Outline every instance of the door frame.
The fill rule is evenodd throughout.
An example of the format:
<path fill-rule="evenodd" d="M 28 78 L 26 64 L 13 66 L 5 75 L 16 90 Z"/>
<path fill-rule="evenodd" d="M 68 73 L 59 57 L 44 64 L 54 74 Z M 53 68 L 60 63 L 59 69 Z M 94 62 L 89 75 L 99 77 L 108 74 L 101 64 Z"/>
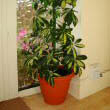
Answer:
<path fill-rule="evenodd" d="M 17 61 L 17 45 L 16 41 L 17 33 L 16 35 L 17 22 L 17 18 L 16 9 L 17 5 L 16 0 L 0 0 L 0 63 L 1 61 L 0 66 L 0 101 L 11 99 L 12 99 L 19 96 L 26 96 L 41 92 L 40 91 L 40 87 L 33 88 L 26 90 L 25 90 L 18 92 L 18 78 Z"/>

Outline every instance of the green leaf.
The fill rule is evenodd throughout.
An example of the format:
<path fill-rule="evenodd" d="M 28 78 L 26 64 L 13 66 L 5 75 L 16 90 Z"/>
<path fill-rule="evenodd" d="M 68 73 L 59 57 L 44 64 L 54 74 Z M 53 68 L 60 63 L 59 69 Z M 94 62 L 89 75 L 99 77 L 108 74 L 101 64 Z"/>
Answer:
<path fill-rule="evenodd" d="M 76 40 L 75 43 L 76 44 L 81 42 L 83 40 L 80 38 Z"/>
<path fill-rule="evenodd" d="M 64 43 L 65 45 L 67 41 L 67 37 L 65 33 L 64 35 Z"/>
<path fill-rule="evenodd" d="M 73 0 L 73 4 L 72 2 L 73 7 L 76 7 L 76 0 Z"/>
<path fill-rule="evenodd" d="M 64 19 L 68 26 L 70 26 L 72 22 L 76 22 L 75 20 L 73 21 L 73 17 L 74 13 L 73 15 L 72 12 L 74 10 L 69 10 L 66 14 Z"/>
<path fill-rule="evenodd" d="M 76 66 L 76 63 L 74 63 L 74 70 L 75 74 L 77 70 Z"/>
<path fill-rule="evenodd" d="M 73 50 L 74 59 L 78 58 L 77 57 L 77 52 L 75 48 Z"/>
<path fill-rule="evenodd" d="M 52 74 L 58 77 L 59 77 L 62 76 L 57 73 L 54 73 Z"/>
<path fill-rule="evenodd" d="M 53 88 L 55 84 L 54 79 L 52 76 L 50 79 L 50 84 Z"/>
<path fill-rule="evenodd" d="M 40 71 L 39 76 L 40 74 L 40 78 L 43 78 L 43 75 Z"/>
<path fill-rule="evenodd" d="M 87 56 L 85 55 L 78 55 L 77 58 L 77 60 L 86 60 L 87 58 Z"/>
<path fill-rule="evenodd" d="M 68 55 L 71 51 L 72 50 L 71 47 L 70 47 L 67 52 Z"/>
<path fill-rule="evenodd" d="M 69 33 L 66 34 L 72 39 L 72 42 L 74 42 L 75 37 L 73 37 L 75 36 Z"/>
<path fill-rule="evenodd" d="M 44 24 L 48 26 L 49 24 L 48 20 L 44 19 L 46 18 L 41 17 L 42 20 Z"/>
<path fill-rule="evenodd" d="M 45 78 L 46 81 L 49 82 L 49 75 L 50 74 L 46 73 Z"/>
<path fill-rule="evenodd" d="M 33 23 L 32 28 L 34 33 L 35 33 L 37 28 L 35 19 L 33 17 Z"/>
<path fill-rule="evenodd" d="M 78 63 L 74 63 L 74 73 L 77 74 L 78 74 L 79 70 L 79 68 L 77 64 Z"/>
<path fill-rule="evenodd" d="M 79 60 L 77 60 L 77 62 L 78 66 L 83 68 L 84 69 L 85 69 L 85 65 L 84 62 L 83 62 Z"/>
<path fill-rule="evenodd" d="M 38 3 L 36 2 L 35 2 L 34 7 L 35 11 L 38 7 Z"/>
<path fill-rule="evenodd" d="M 59 10 L 56 10 L 56 16 L 57 18 L 60 17 L 61 14 Z"/>
<path fill-rule="evenodd" d="M 74 26 L 76 26 L 78 22 L 78 19 L 74 13 L 73 11 L 72 18 Z"/>
<path fill-rule="evenodd" d="M 54 58 L 53 59 L 53 60 L 55 63 L 59 61 L 58 60 Z"/>
<path fill-rule="evenodd" d="M 76 47 L 80 48 L 84 48 L 86 46 L 83 44 L 75 44 Z"/>
<path fill-rule="evenodd" d="M 70 4 L 72 1 L 73 0 L 66 0 L 66 2 Z"/>
<path fill-rule="evenodd" d="M 63 0 L 61 4 L 61 7 L 64 8 L 66 7 L 66 2 L 67 1 Z"/>
<path fill-rule="evenodd" d="M 28 65 L 29 61 L 33 58 L 31 57 L 26 57 L 26 59 L 24 63 L 24 66 Z"/>
<path fill-rule="evenodd" d="M 35 60 L 38 60 L 38 58 L 36 57 L 32 58 Z"/>
<path fill-rule="evenodd" d="M 51 61 L 51 59 L 48 59 L 47 62 L 48 65 Z"/>
<path fill-rule="evenodd" d="M 49 75 L 47 83 L 48 82 L 49 83 L 50 82 L 50 78 L 51 78 Z"/>
<path fill-rule="evenodd" d="M 82 69 L 80 67 L 79 72 L 79 77 L 81 77 L 82 73 Z"/>
<path fill-rule="evenodd" d="M 33 59 L 32 58 L 29 62 L 29 63 L 32 67 L 33 63 Z"/>
<path fill-rule="evenodd" d="M 36 39 L 35 39 L 31 42 L 34 44 L 36 44 Z"/>
<path fill-rule="evenodd" d="M 72 67 L 72 63 L 71 61 L 68 65 L 68 69 L 70 69 Z"/>
<path fill-rule="evenodd" d="M 36 53 L 41 47 L 39 45 L 35 50 Z"/>
<path fill-rule="evenodd" d="M 48 5 L 48 1 L 46 0 L 44 0 L 44 6 L 47 7 Z"/>
<path fill-rule="evenodd" d="M 40 48 L 39 54 L 42 55 L 43 50 L 41 49 Z"/>
<path fill-rule="evenodd" d="M 32 2 L 32 8 L 34 9 L 35 2 Z"/>

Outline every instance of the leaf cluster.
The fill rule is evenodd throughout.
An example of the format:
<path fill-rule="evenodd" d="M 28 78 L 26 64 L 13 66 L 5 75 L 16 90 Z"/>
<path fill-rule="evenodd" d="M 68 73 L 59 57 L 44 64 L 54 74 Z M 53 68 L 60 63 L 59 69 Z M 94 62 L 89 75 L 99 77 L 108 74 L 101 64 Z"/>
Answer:
<path fill-rule="evenodd" d="M 33 32 L 30 38 L 30 42 L 33 46 L 34 47 L 29 49 L 31 50 L 25 53 L 26 57 L 25 65 L 28 65 L 29 69 L 29 72 L 33 72 L 33 74 L 40 74 L 40 77 L 44 77 L 47 82 L 54 86 L 54 78 L 56 77 L 60 77 L 62 76 L 58 71 L 60 65 L 63 65 L 65 70 L 66 70 L 66 75 L 71 74 L 71 71 L 74 71 L 75 74 L 79 74 L 79 77 L 82 73 L 82 69 L 85 69 L 85 65 L 83 61 L 87 59 L 86 55 L 80 55 L 78 52 L 78 48 L 82 48 L 86 47 L 81 43 L 82 39 L 75 39 L 75 37 L 72 32 L 75 27 L 76 27 L 78 23 L 78 19 L 76 15 L 77 11 L 75 11 L 76 3 L 78 1 L 74 0 L 33 0 L 33 5 L 32 3 L 33 8 L 35 11 L 35 16 L 33 19 Z M 72 27 L 70 26 L 73 25 Z M 34 69 L 34 73 L 33 71 Z"/>

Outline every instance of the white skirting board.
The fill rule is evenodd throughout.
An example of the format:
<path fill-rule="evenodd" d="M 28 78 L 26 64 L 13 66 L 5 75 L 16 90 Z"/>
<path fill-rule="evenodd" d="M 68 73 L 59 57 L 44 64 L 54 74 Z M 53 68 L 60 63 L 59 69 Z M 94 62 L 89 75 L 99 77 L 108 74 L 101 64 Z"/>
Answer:
<path fill-rule="evenodd" d="M 72 80 L 70 87 L 69 93 L 76 98 L 79 99 L 79 100 L 89 96 L 99 91 L 104 89 L 105 88 L 110 87 L 110 72 L 107 72 L 102 75 L 104 76 L 96 80 L 92 80 L 88 78 L 83 80 L 79 80 L 76 78 Z"/>
<path fill-rule="evenodd" d="M 96 80 L 92 80 L 88 79 L 81 82 L 80 85 L 80 99 L 84 98 L 93 94 L 99 91 L 104 89 L 105 88 L 110 87 L 110 72 L 107 72 L 102 75 L 104 76 Z"/>

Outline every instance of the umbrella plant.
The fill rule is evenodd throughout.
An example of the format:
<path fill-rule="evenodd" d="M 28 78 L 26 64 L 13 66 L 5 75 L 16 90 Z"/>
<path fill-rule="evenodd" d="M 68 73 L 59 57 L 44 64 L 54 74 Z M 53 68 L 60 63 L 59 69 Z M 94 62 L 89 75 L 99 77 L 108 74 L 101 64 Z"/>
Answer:
<path fill-rule="evenodd" d="M 85 69 L 85 65 L 83 61 L 83 60 L 87 59 L 86 55 L 80 55 L 78 51 L 77 52 L 78 48 L 84 48 L 84 44 L 81 43 L 82 39 L 75 39 L 73 32 L 72 32 L 78 23 L 78 19 L 76 15 L 77 11 L 75 9 L 77 0 L 33 0 L 32 5 L 34 12 L 35 16 L 33 18 L 32 32 L 30 36 L 26 37 L 23 44 L 24 50 L 23 48 L 23 53 L 24 53 L 26 57 L 25 62 L 25 66 L 27 66 L 29 75 L 33 76 L 35 80 L 38 75 L 39 74 L 41 78 L 45 78 L 46 81 L 52 86 L 54 86 L 54 78 L 57 77 L 63 77 L 63 76 L 71 74 L 73 70 L 76 75 L 79 74 L 79 77 L 82 73 L 82 69 Z M 62 65 L 63 69 L 60 68 Z"/>

